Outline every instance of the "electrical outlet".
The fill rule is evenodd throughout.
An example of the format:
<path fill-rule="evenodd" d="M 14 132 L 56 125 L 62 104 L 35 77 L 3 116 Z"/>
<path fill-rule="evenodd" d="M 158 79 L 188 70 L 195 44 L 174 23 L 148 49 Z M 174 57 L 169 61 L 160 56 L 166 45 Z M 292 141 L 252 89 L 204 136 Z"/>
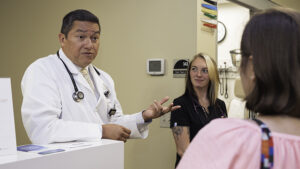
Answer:
<path fill-rule="evenodd" d="M 160 128 L 170 128 L 170 117 L 171 113 L 168 113 L 160 117 Z"/>

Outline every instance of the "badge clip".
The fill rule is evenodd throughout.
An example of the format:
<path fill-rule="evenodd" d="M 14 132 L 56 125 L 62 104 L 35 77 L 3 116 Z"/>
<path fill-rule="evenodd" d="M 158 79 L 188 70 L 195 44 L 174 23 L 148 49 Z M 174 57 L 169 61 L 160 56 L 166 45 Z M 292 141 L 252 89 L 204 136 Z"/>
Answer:
<path fill-rule="evenodd" d="M 114 107 L 110 109 L 110 111 L 108 113 L 109 116 L 115 115 L 116 113 L 115 105 L 114 103 Z"/>

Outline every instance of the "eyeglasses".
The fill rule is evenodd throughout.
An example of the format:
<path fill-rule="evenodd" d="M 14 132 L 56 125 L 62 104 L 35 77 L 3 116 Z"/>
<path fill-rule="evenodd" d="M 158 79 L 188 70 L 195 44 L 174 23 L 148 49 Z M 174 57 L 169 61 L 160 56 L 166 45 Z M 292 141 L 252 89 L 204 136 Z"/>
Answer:
<path fill-rule="evenodd" d="M 196 73 L 200 72 L 199 71 L 204 74 L 208 74 L 208 69 L 207 68 L 203 68 L 199 70 L 197 66 L 196 68 L 195 66 L 191 68 L 191 72 Z"/>

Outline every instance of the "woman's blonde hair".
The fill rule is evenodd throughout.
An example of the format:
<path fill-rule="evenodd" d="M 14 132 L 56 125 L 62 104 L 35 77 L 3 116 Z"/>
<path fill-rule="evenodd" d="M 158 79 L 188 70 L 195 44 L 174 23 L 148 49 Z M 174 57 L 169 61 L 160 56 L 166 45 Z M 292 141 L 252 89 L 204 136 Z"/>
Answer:
<path fill-rule="evenodd" d="M 200 53 L 196 55 L 195 55 L 191 61 L 188 68 L 186 82 L 186 87 L 185 94 L 188 94 L 192 96 L 196 97 L 196 95 L 193 86 L 191 82 L 190 72 L 192 63 L 198 58 L 201 58 L 205 60 L 208 70 L 209 80 L 208 93 L 207 91 L 208 96 L 207 96 L 209 100 L 211 105 L 215 105 L 215 104 L 218 94 L 220 79 L 219 81 L 219 76 L 216 63 L 212 58 L 207 55 L 203 54 L 204 53 Z"/>

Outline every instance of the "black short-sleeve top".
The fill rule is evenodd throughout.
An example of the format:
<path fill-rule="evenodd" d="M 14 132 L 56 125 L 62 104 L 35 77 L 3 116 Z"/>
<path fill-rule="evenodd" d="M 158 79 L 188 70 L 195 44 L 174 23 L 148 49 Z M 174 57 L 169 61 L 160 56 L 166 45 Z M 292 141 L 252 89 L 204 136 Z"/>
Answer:
<path fill-rule="evenodd" d="M 174 105 L 179 105 L 182 107 L 181 108 L 171 112 L 170 125 L 171 129 L 175 126 L 188 126 L 190 130 L 190 141 L 193 141 L 192 140 L 199 130 L 211 121 L 211 120 L 222 117 L 227 117 L 227 112 L 226 107 L 224 101 L 217 99 L 215 104 L 214 106 L 210 106 L 208 107 L 209 113 L 206 112 L 203 108 L 197 101 L 197 99 L 193 99 L 190 95 L 184 94 L 173 101 Z"/>

